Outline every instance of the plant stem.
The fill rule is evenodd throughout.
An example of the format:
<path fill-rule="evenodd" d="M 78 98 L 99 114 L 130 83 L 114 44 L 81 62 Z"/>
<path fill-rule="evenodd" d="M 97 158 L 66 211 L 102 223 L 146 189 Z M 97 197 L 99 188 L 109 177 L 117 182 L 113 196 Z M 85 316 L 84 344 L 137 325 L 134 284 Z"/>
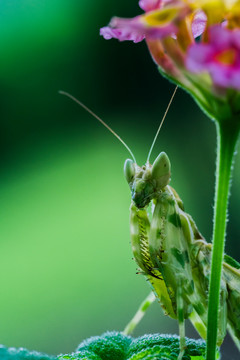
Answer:
<path fill-rule="evenodd" d="M 221 281 L 222 265 L 224 253 L 224 247 L 226 230 L 227 212 L 229 193 L 231 182 L 231 172 L 233 165 L 233 158 L 240 127 L 238 119 L 234 119 L 226 121 L 216 122 L 217 130 L 217 163 L 216 176 L 215 199 L 214 215 L 213 234 L 213 244 L 210 281 L 209 292 L 208 311 L 207 345 L 206 360 L 216 360 L 216 350 L 218 327 L 218 321 Z"/>

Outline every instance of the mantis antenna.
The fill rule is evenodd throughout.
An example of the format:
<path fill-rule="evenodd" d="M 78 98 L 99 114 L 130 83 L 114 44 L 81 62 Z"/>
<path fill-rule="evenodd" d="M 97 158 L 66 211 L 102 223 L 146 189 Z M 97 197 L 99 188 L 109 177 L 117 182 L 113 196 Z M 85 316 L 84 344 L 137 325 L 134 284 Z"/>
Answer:
<path fill-rule="evenodd" d="M 89 113 L 95 118 L 105 127 L 121 142 L 128 151 L 133 159 L 136 164 L 136 160 L 132 152 L 125 142 L 124 142 L 118 134 L 113 130 L 98 116 L 91 110 L 85 105 L 73 96 L 70 94 L 64 91 L 59 91 L 60 94 L 65 96 L 69 98 L 75 102 L 79 105 Z"/>
<path fill-rule="evenodd" d="M 165 119 L 172 102 L 176 93 L 178 86 L 176 86 L 169 102 L 163 117 L 158 128 L 157 132 L 155 136 L 149 152 L 148 155 L 147 159 L 147 163 L 148 163 L 154 146 L 158 136 L 161 128 Z"/>

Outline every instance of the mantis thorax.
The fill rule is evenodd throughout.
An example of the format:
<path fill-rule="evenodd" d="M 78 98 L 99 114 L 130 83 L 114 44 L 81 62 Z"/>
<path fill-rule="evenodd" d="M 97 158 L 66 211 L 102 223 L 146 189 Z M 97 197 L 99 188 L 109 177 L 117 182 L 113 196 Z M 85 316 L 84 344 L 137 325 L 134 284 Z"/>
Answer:
<path fill-rule="evenodd" d="M 159 194 L 160 194 L 163 188 L 169 183 L 170 177 L 170 160 L 165 152 L 161 152 L 156 159 L 152 166 L 148 161 L 146 165 L 141 167 L 132 161 L 134 160 L 126 159 L 124 166 L 124 173 L 131 190 L 132 199 L 135 204 L 138 208 L 143 208 L 148 205 L 151 200 Z"/>

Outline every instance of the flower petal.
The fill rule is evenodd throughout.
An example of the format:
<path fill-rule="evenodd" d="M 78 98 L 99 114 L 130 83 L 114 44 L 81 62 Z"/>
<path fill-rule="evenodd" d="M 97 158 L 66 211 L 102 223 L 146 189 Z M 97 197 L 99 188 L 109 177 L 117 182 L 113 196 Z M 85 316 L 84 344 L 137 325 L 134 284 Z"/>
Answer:
<path fill-rule="evenodd" d="M 129 40 L 134 42 L 135 43 L 141 42 L 144 38 L 144 36 L 137 33 L 131 30 L 123 29 L 115 29 L 111 27 L 104 27 L 100 29 L 100 35 L 101 35 L 107 40 L 114 38 L 118 39 L 120 41 L 124 41 Z"/>
<path fill-rule="evenodd" d="M 202 11 L 198 11 L 194 16 L 194 18 L 192 24 L 192 29 L 193 37 L 195 38 L 201 35 L 204 31 L 206 27 L 207 22 L 207 18 L 206 14 Z"/>
<path fill-rule="evenodd" d="M 212 66 L 210 66 L 209 72 L 213 79 L 214 84 L 225 88 L 234 88 L 238 90 L 240 90 L 240 67 L 235 69 L 231 69 L 217 66 L 216 64 L 212 64 Z"/>
<path fill-rule="evenodd" d="M 147 12 L 144 14 L 130 19 L 114 17 L 109 24 L 110 27 L 105 27 L 100 30 L 100 33 L 105 39 L 116 38 L 122 41 L 127 40 L 131 40 L 135 42 L 139 42 L 145 38 L 152 39 L 161 39 L 166 37 L 175 35 L 178 30 L 178 24 L 190 11 L 189 6 L 179 0 L 163 0 L 166 5 L 162 8 Z M 143 7 L 151 4 L 145 1 Z"/>
<path fill-rule="evenodd" d="M 153 11 L 151 10 L 159 9 L 161 6 L 163 1 L 161 0 L 140 0 L 139 3 L 140 8 L 144 10 L 146 12 Z"/>
<path fill-rule="evenodd" d="M 240 30 L 229 30 L 220 25 L 217 25 L 209 28 L 209 43 L 194 44 L 189 48 L 186 59 L 186 68 L 193 73 L 198 73 L 204 71 L 208 72 L 212 78 L 214 84 L 226 88 L 231 88 L 240 89 Z"/>
<path fill-rule="evenodd" d="M 132 19 L 117 18 L 117 17 L 113 18 L 111 22 L 109 27 L 104 27 L 100 29 L 100 34 L 106 39 L 116 38 L 120 41 L 130 40 L 136 43 L 142 41 L 146 37 L 153 39 L 157 38 L 160 39 L 170 35 L 174 34 L 177 30 L 176 26 L 172 23 L 167 23 L 162 26 L 149 26 L 144 20 L 142 16 L 139 16 Z"/>
<path fill-rule="evenodd" d="M 197 44 L 193 45 L 189 48 L 186 60 L 186 66 L 188 70 L 194 73 L 197 73 L 205 70 L 206 68 L 206 64 L 210 62 L 213 56 L 214 52 L 210 47 L 203 44 Z"/>

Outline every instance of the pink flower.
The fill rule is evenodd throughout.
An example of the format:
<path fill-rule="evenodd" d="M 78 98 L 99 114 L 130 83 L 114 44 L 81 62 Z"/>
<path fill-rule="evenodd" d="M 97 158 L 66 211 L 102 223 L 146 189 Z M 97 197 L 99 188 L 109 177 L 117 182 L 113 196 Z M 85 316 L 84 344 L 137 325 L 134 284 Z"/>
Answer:
<path fill-rule="evenodd" d="M 129 40 L 136 42 L 142 41 L 144 38 L 153 39 L 161 39 L 166 37 L 175 35 L 177 33 L 178 29 L 177 25 L 181 19 L 185 17 L 190 10 L 188 6 L 184 2 L 177 0 L 140 0 L 139 5 L 145 12 L 145 14 L 137 16 L 131 19 L 114 17 L 111 21 L 109 26 L 100 29 L 100 34 L 106 39 L 116 38 L 120 41 Z"/>
<path fill-rule="evenodd" d="M 207 19 L 207 18 L 206 14 L 202 11 L 198 11 L 194 16 L 192 23 L 192 33 L 194 38 L 195 38 L 199 36 L 203 33 L 206 27 Z"/>
<path fill-rule="evenodd" d="M 231 103 L 234 108 L 232 113 L 238 113 L 240 108 L 237 92 L 240 92 L 240 0 L 230 2 L 226 0 L 139 0 L 139 5 L 144 13 L 131 19 L 114 17 L 109 26 L 101 29 L 100 33 L 106 39 L 116 38 L 121 41 L 130 40 L 136 43 L 145 40 L 151 55 L 162 74 L 188 91 L 211 117 L 217 119 L 228 116 L 229 110 L 230 97 L 235 99 Z"/>
<path fill-rule="evenodd" d="M 163 1 L 161 0 L 140 0 L 139 3 L 139 7 L 145 11 L 146 12 L 152 11 L 153 10 L 160 9 Z"/>
<path fill-rule="evenodd" d="M 117 27 L 116 29 L 109 26 L 108 27 L 104 27 L 100 29 L 100 35 L 101 35 L 107 40 L 114 38 L 118 39 L 119 41 L 123 41 L 130 40 L 134 42 L 135 43 L 141 42 L 145 37 L 143 34 L 138 34 L 140 33 L 129 26 L 124 28 Z"/>
<path fill-rule="evenodd" d="M 186 68 L 193 73 L 208 72 L 212 78 L 214 84 L 224 88 L 232 88 L 240 90 L 240 30 L 230 30 L 225 28 L 221 25 L 217 25 L 209 28 L 209 38 L 207 43 L 196 43 L 189 48 L 186 59 Z"/>

